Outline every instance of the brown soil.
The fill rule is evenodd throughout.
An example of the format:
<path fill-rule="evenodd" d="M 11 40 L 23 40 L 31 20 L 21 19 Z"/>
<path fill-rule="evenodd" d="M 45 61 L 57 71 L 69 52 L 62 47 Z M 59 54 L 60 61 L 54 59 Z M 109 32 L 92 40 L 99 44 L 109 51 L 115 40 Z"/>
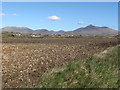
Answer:
<path fill-rule="evenodd" d="M 75 60 L 86 57 L 86 56 L 101 52 L 102 51 L 109 47 L 110 47 L 114 46 L 118 44 L 116 38 L 93 38 L 87 37 L 89 38 L 56 38 L 58 39 L 53 38 L 49 39 L 51 38 L 46 39 L 42 38 L 43 39 L 38 38 L 18 39 L 3 39 L 3 49 L 2 47 L 3 53 L 2 57 L 3 73 L 3 78 L 2 76 L 3 81 L 2 86 L 3 84 L 3 88 L 16 88 L 21 87 L 26 88 L 24 87 L 29 87 L 29 88 L 33 86 L 39 81 L 39 77 L 45 72 L 50 69 L 56 66 L 60 66 L 72 60 Z"/>

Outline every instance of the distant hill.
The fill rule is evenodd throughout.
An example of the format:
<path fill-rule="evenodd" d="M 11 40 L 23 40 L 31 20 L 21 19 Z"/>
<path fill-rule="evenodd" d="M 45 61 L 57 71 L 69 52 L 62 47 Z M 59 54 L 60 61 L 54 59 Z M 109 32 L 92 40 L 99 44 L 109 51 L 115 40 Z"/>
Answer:
<path fill-rule="evenodd" d="M 50 31 L 46 29 L 37 29 L 39 30 L 35 30 L 34 29 L 33 34 L 43 34 L 41 35 L 49 34 L 47 35 L 52 34 L 54 33 L 54 31 Z"/>
<path fill-rule="evenodd" d="M 118 31 L 116 30 L 110 29 L 112 28 L 104 27 L 99 27 L 91 25 L 89 25 L 83 28 L 79 28 L 73 31 L 69 31 L 64 34 L 67 35 L 76 35 L 89 36 L 96 36 L 96 35 L 100 36 L 111 35 L 109 36 L 113 35 L 113 36 L 118 34 Z"/>
<path fill-rule="evenodd" d="M 10 27 L 6 27 L 2 28 L 2 32 L 15 32 L 27 34 L 33 33 L 33 30 L 26 27 L 16 27 L 12 26 Z"/>
<path fill-rule="evenodd" d="M 29 28 L 25 27 L 6 27 L 2 28 L 2 32 L 18 32 L 24 34 L 36 34 L 47 35 L 45 34 L 49 35 L 53 35 L 55 34 L 59 35 L 57 34 L 64 35 L 75 35 L 90 36 L 114 36 L 118 35 L 118 31 L 107 27 L 100 27 L 96 26 L 89 24 L 91 25 L 86 26 L 86 27 L 75 29 L 77 30 L 69 31 L 65 32 L 64 30 L 56 31 L 50 31 L 46 29 L 41 29 L 33 30 Z"/>
<path fill-rule="evenodd" d="M 61 35 L 65 33 L 66 32 L 62 30 L 58 31 L 50 31 L 46 29 L 41 29 L 33 30 L 29 28 L 25 27 L 12 27 L 14 26 L 10 27 L 11 26 L 2 28 L 2 32 L 16 32 L 14 33 L 18 32 L 16 33 L 29 34 L 36 34 L 47 35 L 60 34 Z"/>

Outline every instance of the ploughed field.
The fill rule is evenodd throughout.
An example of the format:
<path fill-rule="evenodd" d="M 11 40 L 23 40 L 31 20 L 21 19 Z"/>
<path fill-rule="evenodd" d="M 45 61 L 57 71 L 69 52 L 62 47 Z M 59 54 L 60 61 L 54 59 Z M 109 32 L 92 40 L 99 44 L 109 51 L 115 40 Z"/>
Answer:
<path fill-rule="evenodd" d="M 80 38 L 10 38 L 3 38 L 2 51 L 3 52 L 2 59 L 3 72 L 2 83 L 2 87 L 5 88 L 17 88 L 17 87 L 21 88 L 30 87 L 28 88 L 33 87 L 40 81 L 39 79 L 43 73 L 47 72 L 48 71 L 54 67 L 64 65 L 62 64 L 66 64 L 71 61 L 81 59 L 79 58 L 84 58 L 87 56 L 95 54 L 105 50 L 105 49 L 109 47 L 116 46 L 118 43 L 116 38 L 114 37 L 109 38 L 107 37 L 82 37 Z"/>

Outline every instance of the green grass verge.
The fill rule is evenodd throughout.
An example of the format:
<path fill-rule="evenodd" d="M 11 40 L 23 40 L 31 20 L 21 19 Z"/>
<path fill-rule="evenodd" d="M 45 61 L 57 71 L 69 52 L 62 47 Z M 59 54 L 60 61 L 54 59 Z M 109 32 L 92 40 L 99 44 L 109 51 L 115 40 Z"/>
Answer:
<path fill-rule="evenodd" d="M 120 51 L 120 46 L 118 46 L 116 47 L 107 49 L 107 50 L 99 54 L 93 55 L 94 56 L 89 56 L 88 58 L 76 61 L 71 62 L 66 65 L 67 66 L 57 67 L 51 70 L 47 73 L 46 73 L 40 78 L 39 83 L 35 86 L 38 88 L 117 88 L 118 86 L 118 51 Z"/>

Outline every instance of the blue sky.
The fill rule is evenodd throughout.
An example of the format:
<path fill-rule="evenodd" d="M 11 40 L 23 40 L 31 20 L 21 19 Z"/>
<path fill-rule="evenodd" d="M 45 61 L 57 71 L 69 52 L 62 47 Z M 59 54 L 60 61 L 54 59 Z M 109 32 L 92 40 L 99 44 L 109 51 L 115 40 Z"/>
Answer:
<path fill-rule="evenodd" d="M 59 30 L 64 30 L 68 31 L 69 30 L 73 30 L 78 28 L 88 26 L 86 25 L 92 24 L 98 26 L 107 26 L 111 28 L 116 29 L 118 28 L 118 3 L 116 2 L 75 2 L 53 2 L 3 2 L 2 5 L 2 12 L 0 15 L 1 17 L 2 15 L 2 27 L 9 26 L 28 27 L 35 30 L 36 29 L 45 29 L 58 31 Z"/>

